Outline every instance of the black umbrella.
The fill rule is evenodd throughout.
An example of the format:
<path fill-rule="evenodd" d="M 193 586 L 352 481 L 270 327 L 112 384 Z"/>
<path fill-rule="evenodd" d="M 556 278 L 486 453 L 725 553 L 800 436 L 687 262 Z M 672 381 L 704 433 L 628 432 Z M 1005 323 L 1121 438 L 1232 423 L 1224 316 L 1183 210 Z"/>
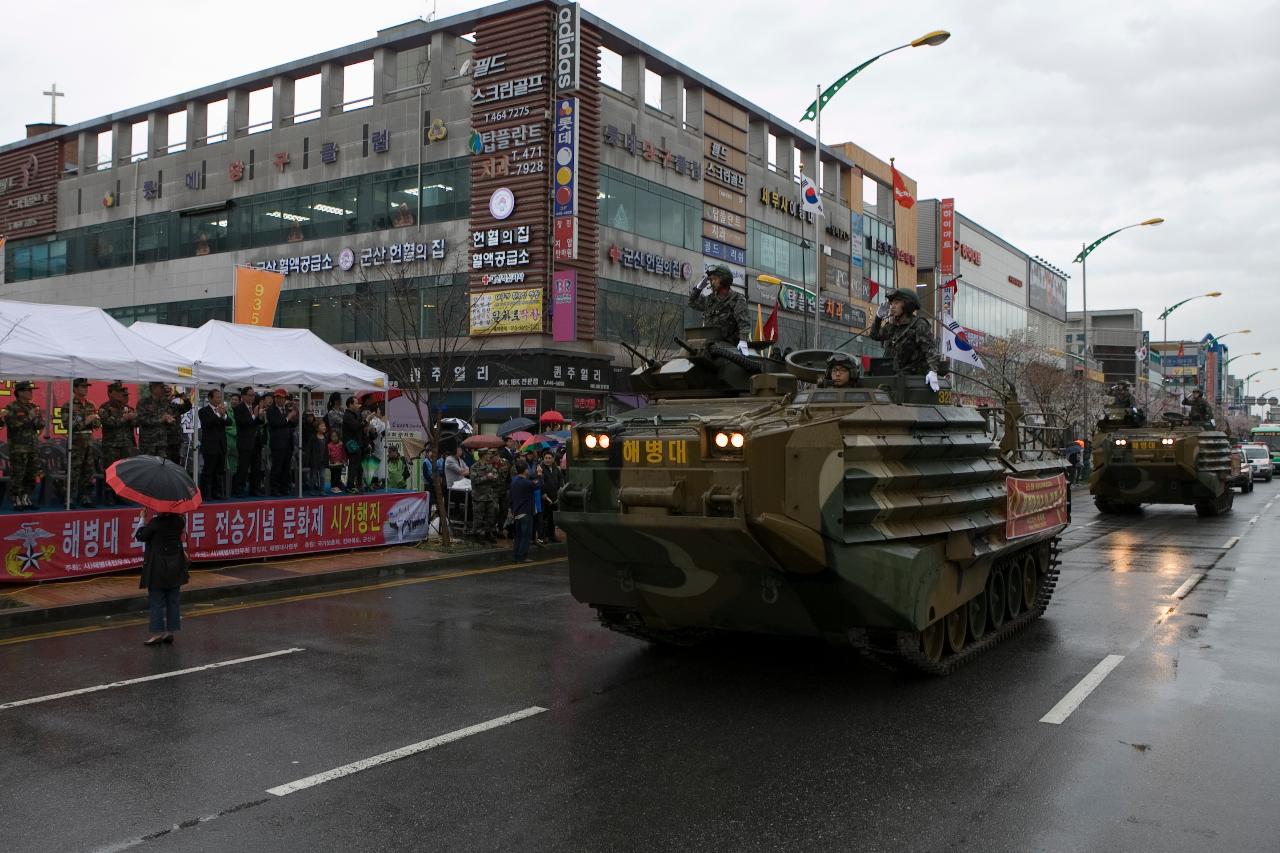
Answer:
<path fill-rule="evenodd" d="M 162 457 L 142 455 L 119 460 L 108 467 L 105 478 L 107 483 L 118 495 L 157 512 L 184 513 L 195 509 L 201 504 L 202 498 L 200 491 L 184 468 Z"/>
<path fill-rule="evenodd" d="M 497 435 L 501 436 L 505 436 L 510 433 L 524 430 L 526 431 L 537 426 L 536 422 L 526 417 L 514 417 L 503 423 L 497 430 Z"/>

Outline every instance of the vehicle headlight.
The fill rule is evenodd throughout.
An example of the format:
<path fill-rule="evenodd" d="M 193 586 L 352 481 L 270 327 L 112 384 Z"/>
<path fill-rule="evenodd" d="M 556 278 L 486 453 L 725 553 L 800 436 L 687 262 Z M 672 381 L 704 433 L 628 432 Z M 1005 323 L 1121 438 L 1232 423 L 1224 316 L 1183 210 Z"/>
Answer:
<path fill-rule="evenodd" d="M 1170 446 L 1175 444 L 1175 439 L 1172 437 L 1166 437 L 1161 439 L 1162 445 Z"/>
<path fill-rule="evenodd" d="M 598 437 L 594 434 L 586 434 L 584 438 L 584 444 L 589 449 L 595 449 L 598 444 Z"/>
<path fill-rule="evenodd" d="M 735 455 L 744 449 L 746 441 L 745 434 L 738 430 L 729 428 L 716 431 L 710 435 L 710 442 L 714 451 L 724 454 L 731 454 Z"/>
<path fill-rule="evenodd" d="M 1127 439 L 1121 438 L 1117 438 L 1119 439 L 1115 439 L 1114 444 L 1119 447 L 1123 447 L 1128 445 Z"/>
<path fill-rule="evenodd" d="M 605 434 L 600 434 L 598 437 L 599 447 L 602 449 L 608 449 L 610 445 L 610 439 L 609 435 Z"/>

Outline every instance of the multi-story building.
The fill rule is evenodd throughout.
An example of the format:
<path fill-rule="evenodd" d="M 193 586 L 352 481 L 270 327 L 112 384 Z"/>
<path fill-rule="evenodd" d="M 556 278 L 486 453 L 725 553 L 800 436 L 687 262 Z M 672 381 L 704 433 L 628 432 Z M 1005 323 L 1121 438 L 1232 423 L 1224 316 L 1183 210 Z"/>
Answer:
<path fill-rule="evenodd" d="M 576 417 L 603 406 L 631 361 L 617 343 L 663 351 L 688 318 L 687 293 L 709 264 L 725 263 L 765 315 L 780 300 L 783 346 L 809 346 L 813 311 L 820 311 L 826 345 L 844 344 L 869 324 L 871 275 L 883 286 L 914 279 L 914 222 L 895 222 L 890 166 L 850 144 L 823 150 L 820 160 L 825 215 L 815 251 L 812 220 L 799 201 L 798 172 L 819 173 L 809 135 L 694 70 L 565 0 L 514 0 L 438 21 L 416 21 L 381 31 L 372 39 L 68 127 L 36 125 L 30 138 L 0 148 L 0 207 L 5 213 L 4 298 L 102 306 L 119 318 L 189 325 L 231 317 L 231 284 L 236 264 L 286 272 L 277 324 L 311 328 L 334 345 L 384 362 L 398 337 L 457 343 L 466 357 L 446 363 L 426 345 L 418 369 L 453 376 L 432 405 L 489 423 L 551 407 Z M 784 279 L 781 292 L 758 283 L 760 273 Z"/>

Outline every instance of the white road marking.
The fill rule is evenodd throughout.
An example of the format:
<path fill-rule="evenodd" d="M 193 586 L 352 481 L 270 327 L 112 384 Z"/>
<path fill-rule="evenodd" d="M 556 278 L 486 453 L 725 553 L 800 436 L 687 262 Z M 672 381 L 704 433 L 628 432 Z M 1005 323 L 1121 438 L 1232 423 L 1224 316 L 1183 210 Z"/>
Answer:
<path fill-rule="evenodd" d="M 1198 573 L 1190 576 L 1171 596 L 1177 599 L 1182 599 L 1205 577 L 1204 573 Z"/>
<path fill-rule="evenodd" d="M 1069 692 L 1039 721 L 1056 725 L 1063 723 L 1070 715 L 1123 659 L 1124 655 L 1110 655 L 1105 658 Z"/>
<path fill-rule="evenodd" d="M 1267 503 L 1264 507 L 1264 509 L 1270 509 L 1274 503 L 1274 499 L 1273 501 Z"/>
<path fill-rule="evenodd" d="M 1091 526 L 1098 523 L 1099 520 L 1096 520 L 1089 522 L 1079 526 L 1083 527 L 1086 527 Z"/>
<path fill-rule="evenodd" d="M 1222 550 L 1228 550 L 1235 546 L 1234 545 L 1238 543 L 1240 538 L 1239 536 L 1234 536 L 1227 540 L 1222 547 L 1221 545 Z"/>
<path fill-rule="evenodd" d="M 1249 524 L 1256 524 L 1260 518 L 1262 516 L 1258 515 L 1256 515 L 1250 519 Z"/>
<path fill-rule="evenodd" d="M 289 648 L 262 654 L 229 660 L 168 672 L 130 679 L 38 697 L 0 704 L 0 710 L 6 710 L 17 707 L 40 703 L 142 683 L 159 680 L 271 658 L 303 651 L 303 648 Z"/>
<path fill-rule="evenodd" d="M 362 760 L 269 789 L 267 793 L 280 797 L 397 760 L 480 733 L 545 712 L 546 708 L 532 706 L 522 710 Z"/>

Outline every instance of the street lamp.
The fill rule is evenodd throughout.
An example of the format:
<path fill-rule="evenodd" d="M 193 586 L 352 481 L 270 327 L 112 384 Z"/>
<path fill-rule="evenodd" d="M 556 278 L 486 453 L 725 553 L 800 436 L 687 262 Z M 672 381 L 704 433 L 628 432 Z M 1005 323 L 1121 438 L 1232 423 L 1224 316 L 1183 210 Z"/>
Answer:
<path fill-rule="evenodd" d="M 1251 329 L 1240 329 L 1242 330 L 1237 330 L 1217 336 L 1210 334 L 1211 339 L 1216 342 L 1232 334 L 1244 334 L 1251 333 Z"/>
<path fill-rule="evenodd" d="M 1229 366 L 1231 362 L 1240 358 L 1244 357 L 1259 356 L 1263 354 L 1260 352 L 1255 352 L 1251 353 L 1246 353 L 1234 356 L 1226 360 L 1225 366 Z"/>
<path fill-rule="evenodd" d="M 1244 378 L 1245 386 L 1245 396 L 1248 397 L 1249 395 L 1248 387 L 1253 377 L 1262 373 L 1269 372 L 1274 372 L 1280 369 L 1275 367 L 1266 368 L 1253 372 Z"/>
<path fill-rule="evenodd" d="M 1085 262 L 1093 250 L 1123 231 L 1127 231 L 1131 228 L 1139 228 L 1145 225 L 1157 225 L 1166 221 L 1158 216 L 1151 219 L 1146 219 L 1105 234 L 1090 243 L 1083 243 L 1079 253 L 1071 263 L 1080 265 L 1080 313 L 1084 322 L 1084 356 L 1087 360 L 1089 356 L 1089 290 Z M 1085 375 L 1089 370 L 1089 361 L 1084 361 L 1084 367 Z"/>
<path fill-rule="evenodd" d="M 950 33 L 943 30 L 936 30 L 927 33 L 909 42 L 878 54 L 856 66 L 824 90 L 819 83 L 815 88 L 815 99 L 807 108 L 800 121 L 814 120 L 815 172 L 813 183 L 820 196 L 822 189 L 821 140 L 821 110 L 834 96 L 843 87 L 858 74 L 877 60 L 891 53 L 910 47 L 937 46 L 949 39 Z M 816 212 L 814 218 L 815 282 L 815 318 L 814 349 L 820 348 L 821 280 L 821 248 L 820 225 Z"/>
<path fill-rule="evenodd" d="M 1214 291 L 1184 299 L 1171 306 L 1165 308 L 1159 318 L 1164 321 L 1164 341 L 1168 342 L 1167 329 L 1167 321 L 1169 314 L 1186 303 L 1199 298 L 1211 297 L 1215 298 L 1223 295 L 1218 291 Z"/>

